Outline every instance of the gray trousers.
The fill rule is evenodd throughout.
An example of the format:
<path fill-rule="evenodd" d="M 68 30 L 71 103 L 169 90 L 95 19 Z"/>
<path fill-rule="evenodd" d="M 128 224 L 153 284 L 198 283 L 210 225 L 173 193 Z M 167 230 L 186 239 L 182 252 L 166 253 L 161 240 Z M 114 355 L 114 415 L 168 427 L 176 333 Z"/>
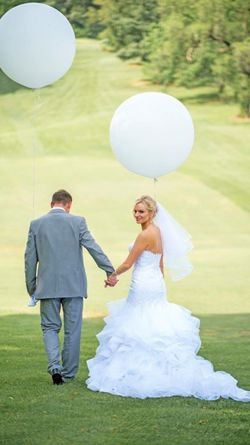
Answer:
<path fill-rule="evenodd" d="M 75 297 L 73 298 L 61 298 L 41 299 L 40 302 L 41 326 L 42 327 L 44 343 L 48 358 L 48 372 L 51 373 L 55 369 L 59 369 L 61 372 L 65 380 L 73 378 L 77 372 L 79 366 L 80 348 L 80 342 L 82 322 L 83 297 Z M 63 344 L 62 357 L 60 351 L 59 334 L 62 324 L 60 314 L 61 306 L 63 310 L 64 328 L 64 342 Z"/>

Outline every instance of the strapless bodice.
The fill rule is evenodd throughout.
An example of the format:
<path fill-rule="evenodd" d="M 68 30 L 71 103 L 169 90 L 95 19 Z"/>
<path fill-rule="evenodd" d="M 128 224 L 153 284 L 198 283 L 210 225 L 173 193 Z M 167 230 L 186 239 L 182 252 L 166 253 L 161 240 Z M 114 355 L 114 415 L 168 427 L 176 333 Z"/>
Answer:
<path fill-rule="evenodd" d="M 160 253 L 155 253 L 148 250 L 144 250 L 141 254 L 137 259 L 134 265 L 134 269 L 143 268 L 147 268 L 151 267 L 155 268 L 159 268 L 160 263 L 161 255 Z M 129 247 L 129 250 L 131 250 L 133 246 L 133 242 Z"/>
<path fill-rule="evenodd" d="M 145 249 L 137 259 L 134 265 L 130 287 L 129 289 L 128 302 L 134 304 L 147 304 L 150 302 L 161 301 L 166 299 L 166 289 L 165 284 L 162 273 L 160 269 L 160 265 L 161 253 L 154 253 Z M 129 246 L 130 251 L 133 246 L 133 244 Z"/>
<path fill-rule="evenodd" d="M 135 264 L 135 268 L 142 267 L 159 267 L 160 263 L 161 255 L 160 253 L 154 253 L 150 251 L 144 251 L 137 259 Z"/>

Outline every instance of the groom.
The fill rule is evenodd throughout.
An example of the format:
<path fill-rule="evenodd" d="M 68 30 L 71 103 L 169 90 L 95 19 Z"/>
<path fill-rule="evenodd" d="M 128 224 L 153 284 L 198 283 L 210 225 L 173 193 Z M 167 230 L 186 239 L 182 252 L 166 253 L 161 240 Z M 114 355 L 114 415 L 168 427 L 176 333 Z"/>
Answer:
<path fill-rule="evenodd" d="M 87 298 L 87 281 L 83 262 L 82 247 L 86 248 L 95 261 L 98 267 L 104 270 L 108 277 L 114 270 L 113 266 L 100 247 L 95 241 L 88 229 L 84 217 L 70 215 L 72 196 L 66 190 L 59 190 L 52 195 L 51 209 L 49 213 L 31 222 L 28 237 L 25 254 L 25 276 L 27 290 L 30 296 L 34 295 L 40 302 L 41 324 L 46 352 L 48 357 L 48 371 L 52 376 L 53 383 L 59 385 L 74 378 L 79 366 L 80 342 L 82 319 L 83 297 Z M 60 361 L 59 332 L 62 324 L 60 314 L 61 306 L 64 314 L 64 342 L 62 354 L 62 367 Z M 109 278 L 107 284 L 113 287 L 116 283 L 116 279 Z"/>

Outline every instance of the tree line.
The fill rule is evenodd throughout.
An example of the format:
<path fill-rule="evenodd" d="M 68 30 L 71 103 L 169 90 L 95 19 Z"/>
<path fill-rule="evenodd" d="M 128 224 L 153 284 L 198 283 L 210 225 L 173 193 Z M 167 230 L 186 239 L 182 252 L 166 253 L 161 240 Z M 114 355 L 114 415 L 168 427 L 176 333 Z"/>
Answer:
<path fill-rule="evenodd" d="M 192 87 L 211 85 L 216 87 L 220 98 L 225 100 L 232 98 L 240 104 L 241 114 L 250 117 L 250 3 L 245 0 L 91 0 L 49 0 L 42 3 L 56 7 L 68 18 L 75 30 L 77 37 L 101 38 L 110 49 L 116 52 L 123 59 L 135 58 L 142 63 L 147 77 L 153 82 L 164 85 L 174 84 Z M 21 2 L 11 0 L 1 0 L 0 13 Z"/>

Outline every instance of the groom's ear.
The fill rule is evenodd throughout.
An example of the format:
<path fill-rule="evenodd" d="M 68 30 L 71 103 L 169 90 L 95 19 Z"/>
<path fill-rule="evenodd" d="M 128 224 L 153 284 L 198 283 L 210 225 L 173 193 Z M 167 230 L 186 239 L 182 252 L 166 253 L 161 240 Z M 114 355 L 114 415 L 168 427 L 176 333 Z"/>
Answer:
<path fill-rule="evenodd" d="M 72 202 L 67 202 L 64 207 L 67 213 L 68 212 L 69 213 L 71 208 Z"/>

